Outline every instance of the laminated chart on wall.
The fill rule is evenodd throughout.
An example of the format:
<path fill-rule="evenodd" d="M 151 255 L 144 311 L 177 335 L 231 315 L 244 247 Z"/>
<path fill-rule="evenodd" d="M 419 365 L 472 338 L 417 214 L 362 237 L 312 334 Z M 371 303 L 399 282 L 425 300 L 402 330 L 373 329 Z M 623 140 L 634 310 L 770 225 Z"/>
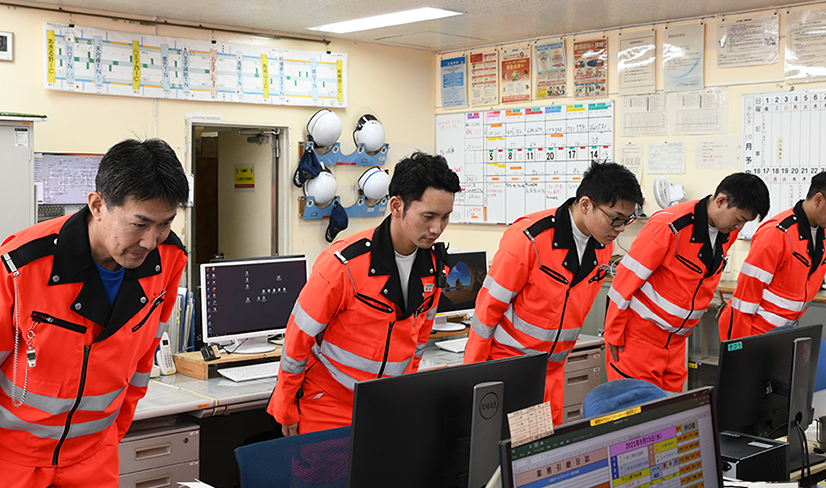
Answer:
<path fill-rule="evenodd" d="M 806 198 L 811 176 L 826 170 L 826 142 L 823 137 L 826 127 L 826 90 L 782 92 L 743 95 L 742 146 L 741 166 L 743 171 L 759 175 L 766 183 L 770 191 L 771 207 L 768 218 L 795 205 L 798 200 Z M 750 222 L 741 233 L 741 237 L 750 238 L 760 223 Z"/>
<path fill-rule="evenodd" d="M 52 154 L 34 153 L 34 178 L 35 184 L 38 188 L 38 202 L 44 204 L 73 205 L 82 205 L 87 203 L 88 193 L 96 190 L 96 177 L 102 156 L 86 154 Z"/>
<path fill-rule="evenodd" d="M 451 222 L 507 224 L 526 214 L 558 206 L 575 194 L 583 173 L 593 159 L 614 161 L 613 121 L 614 109 L 612 101 L 563 104 L 538 107 L 444 114 L 436 115 L 436 152 L 444 157 L 459 176 L 462 190 L 456 197 Z"/>
<path fill-rule="evenodd" d="M 45 88 L 73 92 L 170 99 L 282 105 L 347 107 L 347 54 L 296 50 L 148 35 L 44 22 L 44 58 Z"/>

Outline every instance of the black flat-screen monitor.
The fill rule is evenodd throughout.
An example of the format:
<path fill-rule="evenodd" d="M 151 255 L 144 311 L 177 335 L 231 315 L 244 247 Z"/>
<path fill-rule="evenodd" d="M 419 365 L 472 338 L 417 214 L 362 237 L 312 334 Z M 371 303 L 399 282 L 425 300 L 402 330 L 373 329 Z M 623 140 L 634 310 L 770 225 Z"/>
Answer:
<path fill-rule="evenodd" d="M 759 335 L 724 341 L 721 346 L 716 387 L 718 420 L 721 431 L 731 431 L 771 438 L 785 434 L 788 426 L 789 406 L 795 338 L 811 338 L 811 347 L 806 384 L 796 387 L 806 389 L 807 403 L 801 423 L 804 429 L 812 422 L 811 400 L 814 390 L 817 362 L 821 341 L 822 325 L 815 325 L 786 328 Z"/>
<path fill-rule="evenodd" d="M 657 487 L 661 486 L 723 488 L 718 432 L 714 416 L 712 388 L 708 387 L 653 401 L 616 413 L 566 424 L 559 427 L 549 436 L 515 447 L 508 441 L 502 442 L 502 488 L 553 487 L 557 488 L 604 487 Z"/>
<path fill-rule="evenodd" d="M 503 418 L 501 440 L 510 437 L 505 414 L 541 403 L 543 399 L 548 354 L 533 354 L 356 383 L 355 390 L 348 476 L 348 486 L 361 488 L 386 487 L 467 488 L 473 391 L 475 385 L 492 381 L 504 381 Z"/>

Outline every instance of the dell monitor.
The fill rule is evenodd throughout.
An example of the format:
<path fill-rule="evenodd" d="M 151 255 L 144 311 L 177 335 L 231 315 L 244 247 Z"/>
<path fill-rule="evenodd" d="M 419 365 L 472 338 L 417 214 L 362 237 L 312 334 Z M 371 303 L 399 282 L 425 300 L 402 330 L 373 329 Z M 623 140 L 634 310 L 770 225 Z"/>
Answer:
<path fill-rule="evenodd" d="M 267 342 L 268 337 L 284 333 L 292 310 L 300 292 L 306 282 L 308 274 L 308 265 L 305 256 L 274 256 L 249 259 L 204 263 L 200 264 L 202 329 L 204 344 L 234 340 L 238 346 L 230 352 L 245 353 L 261 353 L 274 350 L 276 346 Z"/>
<path fill-rule="evenodd" d="M 822 324 L 784 328 L 760 335 L 725 341 L 721 345 L 716 387 L 719 424 L 721 431 L 731 431 L 768 438 L 789 435 L 791 456 L 790 465 L 794 471 L 806 463 L 801 457 L 800 448 L 794 440 L 797 436 L 797 423 L 805 430 L 812 420 L 813 414 L 811 405 L 821 338 Z"/>
<path fill-rule="evenodd" d="M 713 388 L 707 387 L 653 401 L 606 416 L 572 422 L 558 427 L 549 436 L 515 447 L 509 440 L 501 443 L 502 488 L 550 487 L 554 488 L 651 487 L 664 486 L 718 488 L 723 487 L 718 433 L 713 405 Z"/>
<path fill-rule="evenodd" d="M 433 329 L 434 331 L 447 330 L 451 328 L 447 321 L 447 316 L 465 315 L 473 313 L 477 296 L 482 287 L 488 271 L 487 251 L 483 250 L 473 251 L 456 251 L 448 250 L 447 264 L 450 268 L 447 278 L 447 285 L 442 291 L 437 309 L 437 314 Z"/>
<path fill-rule="evenodd" d="M 469 461 L 474 386 L 484 383 L 500 381 L 504 383 L 503 399 L 500 403 L 504 414 L 542 403 L 548 354 L 532 354 L 361 382 L 355 385 L 348 477 L 348 486 L 362 488 L 392 486 L 396 487 L 467 488 Z M 496 449 L 496 441 L 510 437 L 506 419 L 496 440 L 492 440 L 492 448 Z"/>

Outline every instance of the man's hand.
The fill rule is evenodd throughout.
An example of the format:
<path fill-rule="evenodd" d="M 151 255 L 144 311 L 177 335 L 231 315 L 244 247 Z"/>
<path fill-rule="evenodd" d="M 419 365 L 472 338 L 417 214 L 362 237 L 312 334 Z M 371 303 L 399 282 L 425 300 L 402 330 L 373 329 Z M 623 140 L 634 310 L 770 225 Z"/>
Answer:
<path fill-rule="evenodd" d="M 619 360 L 619 356 L 618 358 L 619 353 L 623 350 L 624 346 L 616 346 L 609 343 L 608 345 L 608 349 L 614 362 L 618 362 Z"/>
<path fill-rule="evenodd" d="M 299 423 L 293 423 L 295 424 L 286 425 L 282 425 L 282 434 L 286 437 L 297 435 L 298 435 L 298 429 Z"/>

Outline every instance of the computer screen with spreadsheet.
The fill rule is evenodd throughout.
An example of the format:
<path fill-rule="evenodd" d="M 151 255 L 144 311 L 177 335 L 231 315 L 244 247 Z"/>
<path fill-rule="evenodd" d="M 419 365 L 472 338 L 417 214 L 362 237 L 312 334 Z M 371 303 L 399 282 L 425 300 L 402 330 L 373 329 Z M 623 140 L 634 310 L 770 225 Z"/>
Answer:
<path fill-rule="evenodd" d="M 719 441 L 712 398 L 713 388 L 703 388 L 641 405 L 625 411 L 563 425 L 549 436 L 514 448 L 508 440 L 502 443 L 503 488 L 531 488 L 535 487 L 576 488 L 640 487 L 649 486 L 659 488 L 722 488 L 722 474 L 720 470 Z"/>

